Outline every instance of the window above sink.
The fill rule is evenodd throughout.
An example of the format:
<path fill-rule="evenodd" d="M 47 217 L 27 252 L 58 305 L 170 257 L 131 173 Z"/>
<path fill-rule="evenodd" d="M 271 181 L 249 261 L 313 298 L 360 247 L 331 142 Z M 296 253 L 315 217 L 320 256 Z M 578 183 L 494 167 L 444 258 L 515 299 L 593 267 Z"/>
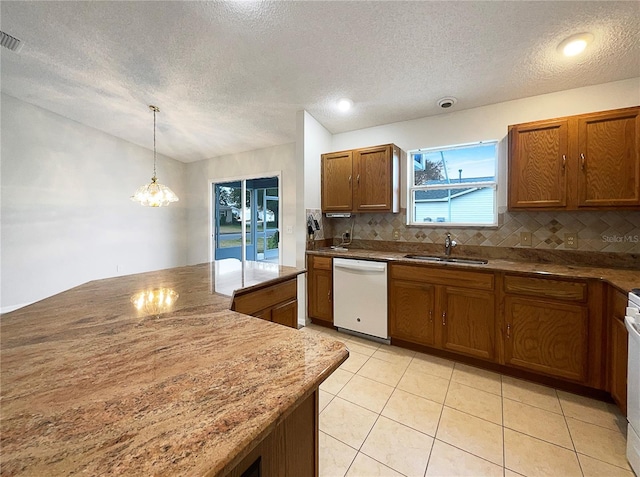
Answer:
<path fill-rule="evenodd" d="M 472 144 L 415 150 L 407 153 L 408 175 L 407 224 L 413 226 L 425 225 L 430 226 L 497 226 L 496 172 L 497 156 L 497 140 Z"/>

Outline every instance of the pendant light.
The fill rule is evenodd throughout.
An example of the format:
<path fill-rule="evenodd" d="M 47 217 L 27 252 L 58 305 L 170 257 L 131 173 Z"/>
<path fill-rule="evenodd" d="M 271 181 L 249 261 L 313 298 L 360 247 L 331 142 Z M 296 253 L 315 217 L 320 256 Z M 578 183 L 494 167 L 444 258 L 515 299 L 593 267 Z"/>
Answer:
<path fill-rule="evenodd" d="M 154 120 L 153 125 L 153 153 L 154 164 L 153 171 L 153 176 L 150 183 L 139 187 L 131 198 L 131 200 L 138 202 L 143 206 L 158 207 L 166 206 L 179 200 L 175 193 L 168 187 L 157 182 L 156 171 L 156 114 L 160 109 L 150 104 L 149 108 L 153 113 Z"/>

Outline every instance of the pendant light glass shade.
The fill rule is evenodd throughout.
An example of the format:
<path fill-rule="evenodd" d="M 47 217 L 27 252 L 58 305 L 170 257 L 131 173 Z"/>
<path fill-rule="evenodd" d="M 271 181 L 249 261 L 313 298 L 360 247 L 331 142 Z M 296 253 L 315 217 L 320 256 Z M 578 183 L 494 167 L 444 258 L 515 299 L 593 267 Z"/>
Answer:
<path fill-rule="evenodd" d="M 153 176 L 150 183 L 139 187 L 131 198 L 131 200 L 138 202 L 143 206 L 158 207 L 166 206 L 179 200 L 177 196 L 169 187 L 157 182 L 156 171 L 156 113 L 160 111 L 156 106 L 150 105 L 149 108 L 153 113 L 154 117 L 154 125 L 153 129 L 154 135 L 154 161 Z"/>

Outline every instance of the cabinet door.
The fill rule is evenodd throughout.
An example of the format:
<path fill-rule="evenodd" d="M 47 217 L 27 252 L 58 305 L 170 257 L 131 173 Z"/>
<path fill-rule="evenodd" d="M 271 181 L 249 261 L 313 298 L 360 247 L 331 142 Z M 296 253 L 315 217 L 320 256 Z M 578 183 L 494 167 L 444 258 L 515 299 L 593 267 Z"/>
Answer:
<path fill-rule="evenodd" d="M 556 208 L 565 207 L 567 203 L 568 153 L 568 120 L 556 120 L 519 125 L 510 128 L 508 203 L 509 208 Z"/>
<path fill-rule="evenodd" d="M 354 173 L 355 177 L 354 190 L 354 210 L 362 212 L 375 211 L 392 211 L 392 146 L 378 146 L 354 151 Z"/>
<path fill-rule="evenodd" d="M 323 212 L 349 212 L 353 210 L 352 179 L 352 151 L 322 154 L 321 175 L 321 207 Z"/>
<path fill-rule="evenodd" d="M 297 328 L 297 316 L 298 300 L 293 300 L 286 303 L 278 305 L 271 310 L 271 321 L 280 324 L 294 328 Z"/>
<path fill-rule="evenodd" d="M 587 308 L 579 305 L 507 296 L 505 300 L 505 364 L 516 366 L 553 376 L 565 378 L 584 383 L 587 379 L 588 335 L 588 315 Z"/>
<path fill-rule="evenodd" d="M 627 295 L 618 291 L 612 287 L 609 287 L 608 294 L 607 320 L 608 326 L 608 344 L 607 363 L 608 389 L 612 397 L 626 416 L 627 407 L 627 378 L 628 356 L 628 332 L 624 324 L 624 320 L 628 299 Z"/>
<path fill-rule="evenodd" d="M 332 291 L 333 287 L 332 274 L 331 270 L 317 269 L 313 269 L 309 271 L 308 306 L 309 317 L 327 322 L 333 324 L 333 310 Z"/>
<path fill-rule="evenodd" d="M 442 328 L 442 347 L 449 350 L 484 359 L 494 359 L 495 319 L 495 306 L 494 293 L 455 287 L 442 287 L 441 298 L 442 302 L 441 310 Z"/>
<path fill-rule="evenodd" d="M 579 164 L 578 187 L 578 206 L 636 206 L 640 204 L 640 108 L 631 108 L 620 111 L 581 116 L 578 121 L 578 154 Z"/>
<path fill-rule="evenodd" d="M 626 416 L 627 390 L 628 343 L 628 332 L 623 322 L 610 315 L 609 320 L 609 387 L 611 395 L 622 411 Z"/>
<path fill-rule="evenodd" d="M 435 300 L 435 286 L 417 282 L 402 280 L 392 280 L 390 287 L 389 305 L 390 309 L 389 321 L 391 338 L 395 338 L 415 343 L 431 346 L 435 345 L 434 328 Z"/>

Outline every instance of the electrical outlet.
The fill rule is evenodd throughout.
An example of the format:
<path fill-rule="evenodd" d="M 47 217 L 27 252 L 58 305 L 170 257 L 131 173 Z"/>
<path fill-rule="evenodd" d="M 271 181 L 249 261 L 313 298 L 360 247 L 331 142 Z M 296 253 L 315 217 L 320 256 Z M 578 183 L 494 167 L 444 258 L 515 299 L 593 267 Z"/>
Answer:
<path fill-rule="evenodd" d="M 292 234 L 293 232 L 293 226 L 292 226 L 288 225 L 290 226 L 286 226 L 286 233 L 288 234 Z"/>
<path fill-rule="evenodd" d="M 531 232 L 521 232 L 520 235 L 520 245 L 529 247 L 532 246 L 532 236 Z"/>
<path fill-rule="evenodd" d="M 578 238 L 577 233 L 567 233 L 569 234 L 564 234 L 564 242 L 565 248 L 577 249 L 578 245 Z"/>
<path fill-rule="evenodd" d="M 394 229 L 393 231 L 393 235 L 392 235 L 394 240 L 398 240 L 400 237 L 400 233 L 399 229 Z"/>

